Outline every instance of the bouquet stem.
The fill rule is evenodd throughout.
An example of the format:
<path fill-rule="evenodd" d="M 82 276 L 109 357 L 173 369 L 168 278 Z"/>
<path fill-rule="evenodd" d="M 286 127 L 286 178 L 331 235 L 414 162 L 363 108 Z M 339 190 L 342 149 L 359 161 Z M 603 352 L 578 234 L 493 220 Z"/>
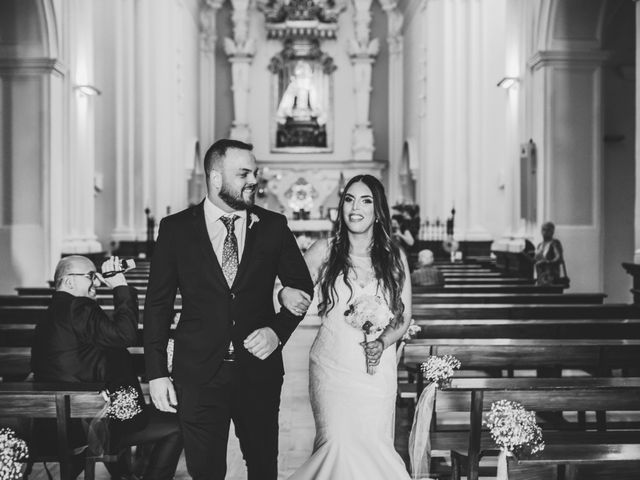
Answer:
<path fill-rule="evenodd" d="M 376 366 L 369 363 L 369 359 L 366 355 L 366 350 L 365 353 L 366 370 L 369 375 L 371 375 L 375 374 L 376 370 Z M 364 332 L 364 340 L 365 346 L 368 341 L 366 332 L 365 334 Z"/>

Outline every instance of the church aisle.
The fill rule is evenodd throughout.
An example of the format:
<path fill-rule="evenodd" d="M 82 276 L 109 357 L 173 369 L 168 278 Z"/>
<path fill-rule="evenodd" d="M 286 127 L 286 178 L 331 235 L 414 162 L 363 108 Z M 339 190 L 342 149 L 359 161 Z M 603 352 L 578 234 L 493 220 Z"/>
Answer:
<path fill-rule="evenodd" d="M 306 319 L 295 331 L 284 349 L 285 374 L 280 412 L 279 479 L 284 480 L 295 471 L 311 453 L 315 431 L 308 393 L 308 357 L 310 348 L 317 332 L 317 318 L 312 317 Z M 246 480 L 246 469 L 232 425 L 228 449 L 228 470 L 226 480 Z M 180 460 L 175 480 L 189 480 L 183 453 Z M 48 480 L 41 463 L 34 466 L 30 480 Z M 109 480 L 110 476 L 102 464 L 97 464 L 96 469 L 96 480 Z M 53 464 L 48 466 L 55 479 L 59 477 L 59 469 L 57 464 Z M 81 474 L 77 479 L 83 479 L 85 475 Z"/>

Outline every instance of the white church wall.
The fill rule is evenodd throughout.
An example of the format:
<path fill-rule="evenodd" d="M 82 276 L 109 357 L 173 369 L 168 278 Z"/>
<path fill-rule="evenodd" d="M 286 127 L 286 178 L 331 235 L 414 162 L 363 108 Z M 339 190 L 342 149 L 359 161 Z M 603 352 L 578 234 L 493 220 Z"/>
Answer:
<path fill-rule="evenodd" d="M 123 118 L 118 119 L 118 109 L 122 107 L 116 105 L 117 86 L 116 61 L 116 39 L 115 34 L 124 35 L 118 22 L 121 18 L 116 18 L 116 10 L 122 8 L 122 2 L 113 2 L 109 0 L 96 0 L 95 15 L 101 20 L 96 23 L 94 32 L 96 54 L 95 71 L 96 85 L 102 92 L 96 103 L 96 131 L 95 135 L 96 153 L 95 169 L 99 191 L 96 192 L 95 208 L 96 212 L 96 234 L 104 246 L 108 247 L 111 240 L 111 236 L 116 224 L 116 211 L 117 207 L 116 190 L 116 178 L 117 136 L 116 132 L 118 120 L 125 122 Z"/>
<path fill-rule="evenodd" d="M 508 95 L 495 86 L 505 74 L 506 0 L 474 1 L 452 0 L 450 1 L 412 2 L 405 12 L 405 138 L 417 138 L 420 170 L 418 184 L 420 206 L 424 217 L 445 219 L 452 207 L 456 207 L 456 234 L 459 239 L 481 240 L 499 237 L 509 225 L 509 209 L 506 203 L 505 186 L 510 180 L 505 173 L 512 158 L 507 156 L 506 120 Z"/>
<path fill-rule="evenodd" d="M 140 212 L 136 224 L 140 229 L 138 236 L 144 235 L 144 207 L 148 206 L 155 217 L 159 219 L 166 215 L 168 209 L 172 214 L 188 206 L 187 184 L 193 165 L 194 148 L 198 137 L 198 28 L 197 0 L 147 0 L 139 3 L 138 14 L 139 50 L 137 78 L 137 89 L 138 113 L 136 119 L 136 153 L 140 160 L 136 166 L 136 173 L 140 172 L 141 185 L 136 185 L 136 204 Z"/>
<path fill-rule="evenodd" d="M 605 140 L 603 153 L 604 173 L 604 220 L 603 225 L 604 245 L 604 292 L 608 294 L 607 302 L 631 302 L 632 296 L 630 292 L 633 279 L 621 268 L 621 262 L 633 262 L 634 248 L 634 203 L 636 179 L 634 140 L 635 112 L 636 108 L 635 95 L 635 4 L 624 2 L 607 23 L 608 27 L 603 33 L 603 48 L 613 54 L 603 73 L 604 125 Z"/>

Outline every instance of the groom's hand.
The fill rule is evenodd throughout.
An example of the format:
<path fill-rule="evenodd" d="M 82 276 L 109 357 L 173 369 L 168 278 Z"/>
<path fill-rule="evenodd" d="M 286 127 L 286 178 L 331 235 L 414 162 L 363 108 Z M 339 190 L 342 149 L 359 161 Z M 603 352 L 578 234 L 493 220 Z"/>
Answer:
<path fill-rule="evenodd" d="M 167 377 L 161 377 L 149 381 L 149 385 L 150 395 L 154 405 L 159 411 L 176 413 L 176 409 L 173 407 L 178 404 L 176 393 L 172 381 Z"/>
<path fill-rule="evenodd" d="M 253 331 L 244 341 L 244 347 L 252 354 L 261 360 L 268 358 L 276 349 L 280 342 L 276 333 L 269 327 L 264 327 Z"/>
<path fill-rule="evenodd" d="M 301 316 L 305 314 L 311 302 L 311 297 L 305 291 L 290 287 L 283 287 L 278 294 L 278 297 L 280 304 L 296 316 Z"/>

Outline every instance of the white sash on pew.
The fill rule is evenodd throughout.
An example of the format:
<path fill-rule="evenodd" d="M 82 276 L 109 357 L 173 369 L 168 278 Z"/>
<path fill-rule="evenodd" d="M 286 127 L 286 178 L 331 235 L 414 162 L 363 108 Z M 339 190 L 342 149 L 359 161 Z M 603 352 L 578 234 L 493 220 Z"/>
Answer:
<path fill-rule="evenodd" d="M 419 479 L 428 480 L 431 455 L 430 432 L 430 426 L 434 408 L 435 394 L 437 387 L 437 383 L 432 381 L 423 391 L 417 403 L 412 427 L 409 439 L 409 453 L 413 479 Z"/>

